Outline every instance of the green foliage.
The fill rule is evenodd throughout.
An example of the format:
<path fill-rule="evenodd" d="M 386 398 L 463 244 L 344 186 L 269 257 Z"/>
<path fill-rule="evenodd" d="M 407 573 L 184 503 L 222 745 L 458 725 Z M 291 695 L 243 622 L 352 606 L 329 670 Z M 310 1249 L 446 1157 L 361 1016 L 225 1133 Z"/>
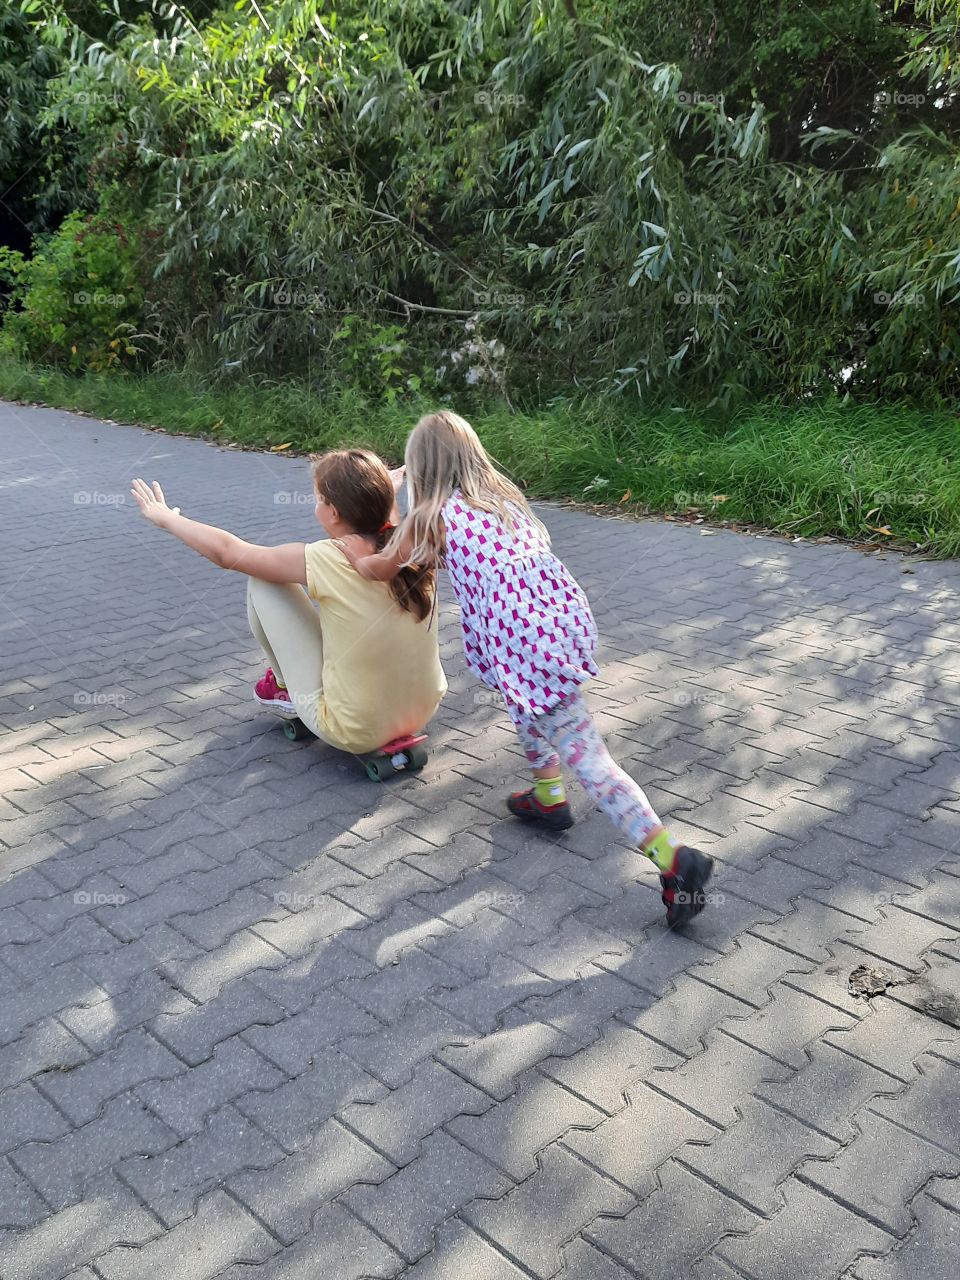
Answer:
<path fill-rule="evenodd" d="M 73 370 L 100 370 L 129 366 L 140 351 L 135 342 L 133 322 L 141 311 L 142 297 L 135 273 L 135 247 L 118 224 L 111 224 L 77 213 L 69 215 L 55 234 L 29 259 L 6 247 L 0 247 L 0 275 L 12 289 L 0 339 L 0 350 L 22 359 L 63 364 Z"/>
<path fill-rule="evenodd" d="M 90 181 L 88 203 L 120 219 L 138 245 L 146 287 L 138 325 L 154 334 L 165 367 L 224 368 L 271 378 L 294 370 L 327 393 L 346 379 L 388 402 L 442 368 L 441 390 L 460 401 L 472 384 L 521 405 L 571 393 L 669 403 L 679 395 L 731 409 L 754 398 L 843 396 L 953 403 L 960 391 L 955 300 L 960 289 L 958 115 L 951 48 L 958 22 L 957 0 L 813 0 L 809 3 L 681 0 L 580 0 L 575 17 L 558 0 L 347 0 L 334 9 L 315 0 L 242 1 L 209 15 L 163 0 L 149 13 L 124 7 L 111 31 L 93 34 L 62 7 L 30 0 L 45 11 L 42 44 L 58 51 L 64 71 L 48 88 L 45 128 L 63 130 Z"/>
<path fill-rule="evenodd" d="M 404 360 L 407 353 L 403 327 L 399 324 L 387 325 L 372 323 L 358 316 L 347 315 L 333 336 L 334 341 L 341 344 L 341 362 L 347 384 L 365 387 L 373 399 L 383 398 L 392 405 L 401 389 L 419 390 L 420 380 L 416 374 L 404 379 Z"/>

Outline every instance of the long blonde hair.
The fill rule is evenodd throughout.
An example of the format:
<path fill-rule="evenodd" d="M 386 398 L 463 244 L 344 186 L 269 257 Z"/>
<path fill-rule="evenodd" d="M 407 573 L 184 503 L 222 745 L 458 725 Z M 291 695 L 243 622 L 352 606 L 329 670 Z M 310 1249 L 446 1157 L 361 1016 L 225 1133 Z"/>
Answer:
<path fill-rule="evenodd" d="M 472 426 L 455 412 L 446 410 L 422 416 L 408 438 L 405 451 L 406 476 L 410 498 L 409 510 L 394 534 L 396 541 L 405 538 L 412 544 L 407 563 L 425 566 L 443 562 L 445 546 L 442 508 L 455 490 L 459 489 L 469 507 L 498 516 L 508 532 L 514 532 L 517 512 L 522 513 L 538 528 L 549 546 L 549 535 L 544 525 L 535 517 L 520 489 L 496 468 Z"/>

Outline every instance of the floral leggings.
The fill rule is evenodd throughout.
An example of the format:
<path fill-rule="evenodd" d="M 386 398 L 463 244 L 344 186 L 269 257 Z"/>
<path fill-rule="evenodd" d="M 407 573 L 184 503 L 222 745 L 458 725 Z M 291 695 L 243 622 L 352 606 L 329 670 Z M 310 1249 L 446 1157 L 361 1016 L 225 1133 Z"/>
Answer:
<path fill-rule="evenodd" d="M 636 845 L 644 845 L 651 833 L 662 825 L 642 789 L 614 762 L 594 724 L 582 696 L 578 694 L 565 700 L 545 714 L 534 717 L 516 717 L 514 722 L 529 762 L 537 769 L 562 764 L 573 772 L 582 786 L 619 829 Z"/>

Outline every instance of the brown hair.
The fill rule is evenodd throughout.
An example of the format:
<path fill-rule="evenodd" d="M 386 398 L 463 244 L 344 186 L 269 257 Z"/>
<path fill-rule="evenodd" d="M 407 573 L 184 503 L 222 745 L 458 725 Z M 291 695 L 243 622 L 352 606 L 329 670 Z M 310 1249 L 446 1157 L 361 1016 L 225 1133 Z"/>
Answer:
<path fill-rule="evenodd" d="M 317 491 L 339 511 L 341 517 L 359 533 L 374 537 L 376 551 L 383 550 L 393 531 L 390 518 L 395 499 L 393 484 L 384 462 L 372 451 L 357 449 L 342 449 L 311 457 L 314 484 Z M 388 585 L 394 598 L 402 608 L 411 612 L 421 621 L 429 615 L 433 602 L 436 572 L 432 566 L 420 568 L 407 564 Z"/>

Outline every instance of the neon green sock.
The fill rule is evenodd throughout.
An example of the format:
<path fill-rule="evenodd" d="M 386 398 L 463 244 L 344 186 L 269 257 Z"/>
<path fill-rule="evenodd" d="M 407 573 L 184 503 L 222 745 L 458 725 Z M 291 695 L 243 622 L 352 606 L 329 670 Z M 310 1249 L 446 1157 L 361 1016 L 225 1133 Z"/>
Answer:
<path fill-rule="evenodd" d="M 652 859 L 660 871 L 665 873 L 669 871 L 673 863 L 674 854 L 681 842 L 672 837 L 665 828 L 654 839 L 643 846 L 643 852 Z"/>
<path fill-rule="evenodd" d="M 534 795 L 541 805 L 547 807 L 564 802 L 566 798 L 563 777 L 558 773 L 555 777 L 547 778 L 534 778 Z"/>

